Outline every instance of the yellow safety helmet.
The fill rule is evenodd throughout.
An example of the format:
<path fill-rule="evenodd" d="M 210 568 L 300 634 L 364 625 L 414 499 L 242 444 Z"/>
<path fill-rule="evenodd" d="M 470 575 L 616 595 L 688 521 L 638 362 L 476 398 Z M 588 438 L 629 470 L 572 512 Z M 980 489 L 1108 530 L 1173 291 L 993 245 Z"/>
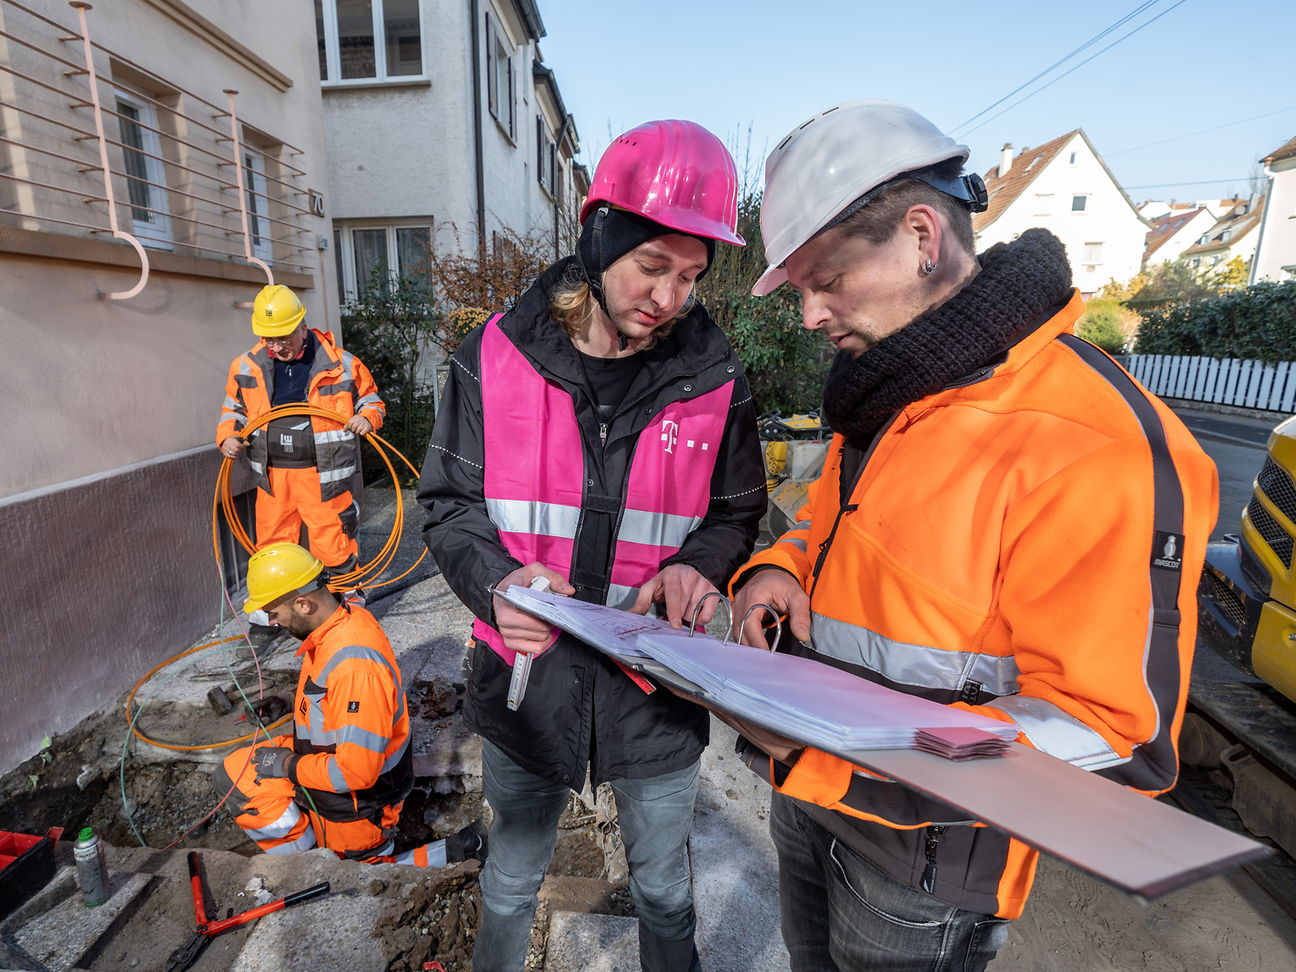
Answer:
<path fill-rule="evenodd" d="M 323 563 L 300 545 L 289 542 L 281 542 L 269 545 L 255 552 L 249 560 L 247 578 L 248 596 L 244 606 L 245 613 L 250 613 L 292 592 L 298 591 L 320 576 L 324 569 Z"/>
<path fill-rule="evenodd" d="M 256 335 L 264 337 L 281 337 L 292 333 L 304 318 L 306 311 L 304 306 L 293 292 L 284 285 L 265 286 L 256 297 L 251 318 L 252 328 Z"/>

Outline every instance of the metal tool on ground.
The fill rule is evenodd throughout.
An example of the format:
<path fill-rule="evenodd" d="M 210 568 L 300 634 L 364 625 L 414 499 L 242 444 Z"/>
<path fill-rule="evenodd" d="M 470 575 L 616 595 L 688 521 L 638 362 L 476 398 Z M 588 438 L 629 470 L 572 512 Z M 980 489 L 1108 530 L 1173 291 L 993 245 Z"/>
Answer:
<path fill-rule="evenodd" d="M 508 710 L 517 711 L 524 697 L 534 654 L 528 652 L 517 652 L 514 659 L 507 701 Z M 548 593 L 551 588 L 550 582 L 545 577 L 535 577 L 529 585 L 530 589 Z"/>
<path fill-rule="evenodd" d="M 188 854 L 188 866 L 194 903 L 197 930 L 187 943 L 174 951 L 165 966 L 163 972 L 183 972 L 193 964 L 211 939 L 217 934 L 285 908 L 328 893 L 331 887 L 330 883 L 326 882 L 236 915 L 231 910 L 225 920 L 211 921 L 207 918 L 197 851 Z"/>

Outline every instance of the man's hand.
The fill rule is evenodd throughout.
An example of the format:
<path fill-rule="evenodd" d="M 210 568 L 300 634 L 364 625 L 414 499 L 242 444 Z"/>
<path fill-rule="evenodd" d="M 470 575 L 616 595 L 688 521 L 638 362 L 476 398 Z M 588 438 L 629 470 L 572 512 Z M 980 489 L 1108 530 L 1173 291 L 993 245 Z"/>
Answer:
<path fill-rule="evenodd" d="M 502 636 L 506 647 L 514 651 L 534 654 L 542 651 L 549 646 L 552 628 L 551 624 L 517 608 L 498 595 L 494 595 L 495 626 Z M 534 578 L 541 576 L 547 578 L 554 593 L 564 595 L 574 594 L 575 590 L 562 575 L 537 562 L 516 569 L 495 584 L 495 590 L 504 591 L 514 585 L 528 587 Z"/>
<path fill-rule="evenodd" d="M 345 428 L 351 431 L 357 435 L 367 435 L 373 431 L 373 426 L 368 420 L 359 414 L 355 415 L 346 423 Z"/>
<path fill-rule="evenodd" d="M 715 587 L 693 567 L 682 564 L 675 564 L 666 567 L 640 587 L 637 599 L 629 612 L 642 615 L 646 614 L 653 603 L 665 602 L 667 619 L 673 628 L 680 629 L 685 616 L 691 620 L 693 612 L 703 597 L 709 593 L 719 593 Z M 699 612 L 698 622 L 704 626 L 713 617 L 719 598 L 707 599 Z"/>
<path fill-rule="evenodd" d="M 757 610 L 743 623 L 748 612 L 757 605 L 766 604 L 779 614 L 786 617 L 785 626 L 795 638 L 806 643 L 810 636 L 810 604 L 808 596 L 797 579 L 790 573 L 780 568 L 759 570 L 739 591 L 733 603 L 735 624 L 742 624 L 741 639 L 743 644 L 758 647 L 767 647 L 762 625 L 768 618 L 767 611 Z"/>
<path fill-rule="evenodd" d="M 258 778 L 289 778 L 291 770 L 295 764 L 297 754 L 291 749 L 279 747 L 264 747 L 256 751 L 253 756 L 252 762 Z"/>
<path fill-rule="evenodd" d="M 246 442 L 237 435 L 232 435 L 225 438 L 221 443 L 219 448 L 223 455 L 229 458 L 237 458 L 246 450 Z"/>

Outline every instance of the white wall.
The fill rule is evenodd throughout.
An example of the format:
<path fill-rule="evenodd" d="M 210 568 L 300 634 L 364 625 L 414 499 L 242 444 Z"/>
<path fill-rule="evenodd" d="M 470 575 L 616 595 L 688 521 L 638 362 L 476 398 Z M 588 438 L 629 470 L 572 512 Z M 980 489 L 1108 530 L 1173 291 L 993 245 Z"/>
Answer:
<path fill-rule="evenodd" d="M 1114 279 L 1121 283 L 1139 273 L 1148 225 L 1142 221 L 1078 132 L 1001 216 L 978 235 L 977 246 L 980 251 L 997 242 L 1008 242 L 1030 227 L 1046 227 L 1064 243 L 1073 269 L 1074 285 L 1083 293 L 1091 293 Z M 1101 256 L 1094 262 L 1085 262 L 1086 243 L 1102 243 Z M 1084 212 L 1072 212 L 1072 200 L 1075 195 L 1087 195 Z M 1013 167 L 1029 164 L 1033 156 L 1029 150 L 1013 160 Z M 1074 166 L 1068 161 L 1073 151 L 1077 156 Z"/>
<path fill-rule="evenodd" d="M 1254 266 L 1253 281 L 1281 281 L 1296 278 L 1296 270 L 1283 268 L 1296 268 L 1296 157 L 1273 164 L 1268 171 L 1272 178 L 1266 204 Z"/>

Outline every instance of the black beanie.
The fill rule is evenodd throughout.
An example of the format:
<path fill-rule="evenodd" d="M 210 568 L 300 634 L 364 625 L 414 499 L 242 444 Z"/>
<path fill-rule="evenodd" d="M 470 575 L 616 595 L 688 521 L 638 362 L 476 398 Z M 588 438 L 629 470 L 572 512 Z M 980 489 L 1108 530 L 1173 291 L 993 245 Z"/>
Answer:
<path fill-rule="evenodd" d="M 594 238 L 596 228 L 600 221 L 601 206 L 589 216 L 583 226 L 577 249 L 578 260 L 588 280 L 595 284 L 596 293 L 598 279 L 610 266 L 627 253 L 651 239 L 670 234 L 691 235 L 672 229 L 641 215 L 609 206 L 601 221 L 602 225 L 597 253 Z M 707 246 L 707 267 L 695 278 L 700 280 L 708 271 L 715 258 L 716 240 L 695 236 Z"/>

